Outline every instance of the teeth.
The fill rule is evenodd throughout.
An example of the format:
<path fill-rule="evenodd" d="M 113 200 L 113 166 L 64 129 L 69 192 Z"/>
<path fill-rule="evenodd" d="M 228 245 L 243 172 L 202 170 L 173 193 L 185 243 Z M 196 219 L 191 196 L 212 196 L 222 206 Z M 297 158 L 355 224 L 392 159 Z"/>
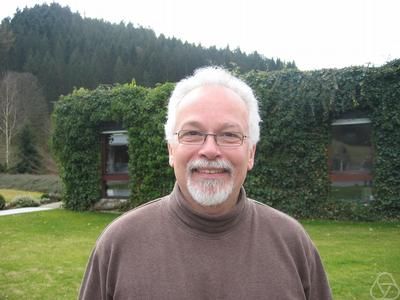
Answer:
<path fill-rule="evenodd" d="M 201 173 L 212 174 L 222 173 L 225 171 L 221 170 L 197 170 Z"/>

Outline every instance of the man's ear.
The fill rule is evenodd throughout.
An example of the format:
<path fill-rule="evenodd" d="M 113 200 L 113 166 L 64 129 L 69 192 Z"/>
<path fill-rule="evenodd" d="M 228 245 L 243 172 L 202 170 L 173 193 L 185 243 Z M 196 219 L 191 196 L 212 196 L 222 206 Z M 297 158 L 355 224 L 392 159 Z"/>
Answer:
<path fill-rule="evenodd" d="M 168 143 L 169 160 L 169 165 L 172 167 L 174 167 L 174 161 L 173 156 L 174 158 L 173 153 L 174 151 L 172 146 Z"/>
<path fill-rule="evenodd" d="M 250 145 L 249 151 L 249 155 L 247 169 L 249 171 L 253 168 L 254 164 L 255 155 L 256 149 L 256 145 L 252 145 L 251 147 Z"/>

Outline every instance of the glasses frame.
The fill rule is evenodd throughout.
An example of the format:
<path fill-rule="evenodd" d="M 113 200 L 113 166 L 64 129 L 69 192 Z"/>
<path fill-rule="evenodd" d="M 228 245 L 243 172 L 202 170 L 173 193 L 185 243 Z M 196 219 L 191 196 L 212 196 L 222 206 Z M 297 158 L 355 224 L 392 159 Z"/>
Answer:
<path fill-rule="evenodd" d="M 236 144 L 226 145 L 228 144 L 219 144 L 218 140 L 218 136 L 219 137 L 223 136 L 223 133 L 219 134 L 211 133 L 207 133 L 197 130 L 180 130 L 174 133 L 175 136 L 176 134 L 179 144 L 186 145 L 202 145 L 205 143 L 208 136 L 213 136 L 216 144 L 221 147 L 231 148 L 236 147 L 243 145 L 244 140 L 248 138 L 248 136 L 243 134 L 239 132 L 230 132 L 228 133 L 236 134 L 240 136 L 241 136 L 240 143 Z M 190 131 L 200 133 L 203 138 L 203 141 L 198 143 L 192 143 L 182 142 L 180 138 L 181 134 L 187 132 L 192 132 Z"/>

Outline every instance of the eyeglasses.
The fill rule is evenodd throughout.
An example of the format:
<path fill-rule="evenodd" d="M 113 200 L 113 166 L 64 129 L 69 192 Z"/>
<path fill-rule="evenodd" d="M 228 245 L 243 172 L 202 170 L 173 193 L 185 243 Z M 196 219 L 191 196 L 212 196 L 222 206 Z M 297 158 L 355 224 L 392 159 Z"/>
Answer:
<path fill-rule="evenodd" d="M 242 133 L 236 132 L 224 132 L 216 134 L 210 133 L 206 133 L 194 130 L 181 130 L 173 134 L 178 136 L 178 143 L 186 145 L 200 145 L 204 144 L 208 136 L 213 136 L 216 144 L 222 147 L 234 147 L 242 145 L 244 140 L 247 136 L 243 135 Z"/>

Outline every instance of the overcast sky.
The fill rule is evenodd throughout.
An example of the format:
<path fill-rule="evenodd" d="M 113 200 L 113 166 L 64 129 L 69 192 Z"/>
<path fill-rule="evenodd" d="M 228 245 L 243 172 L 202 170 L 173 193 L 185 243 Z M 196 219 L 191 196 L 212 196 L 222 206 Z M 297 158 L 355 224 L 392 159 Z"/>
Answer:
<path fill-rule="evenodd" d="M 102 19 L 115 23 L 122 21 L 153 29 L 157 35 L 162 33 L 168 37 L 174 36 L 182 40 L 208 47 L 213 45 L 224 49 L 228 44 L 231 49 L 239 48 L 248 53 L 256 51 L 269 58 L 280 58 L 286 61 L 294 61 L 301 70 L 328 68 L 340 68 L 355 65 L 381 65 L 400 56 L 400 0 L 216 0 L 144 0 L 140 1 L 134 0 L 91 1 L 87 0 L 62 0 L 55 1 L 86 17 Z M 22 8 L 52 1 L 28 0 L 4 0 L 0 6 L 0 18 L 13 17 L 17 7 Z"/>

